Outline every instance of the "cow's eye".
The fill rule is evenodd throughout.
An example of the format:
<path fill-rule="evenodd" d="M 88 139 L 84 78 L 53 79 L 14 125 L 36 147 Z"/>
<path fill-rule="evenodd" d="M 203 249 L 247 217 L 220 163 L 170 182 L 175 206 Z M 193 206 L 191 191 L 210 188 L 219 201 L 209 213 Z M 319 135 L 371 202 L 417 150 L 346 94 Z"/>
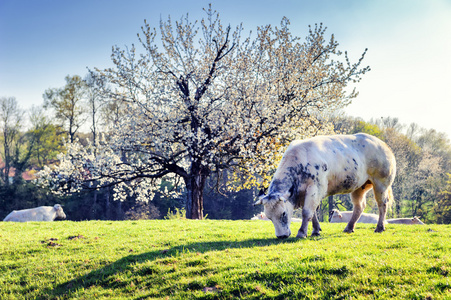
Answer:
<path fill-rule="evenodd" d="M 285 224 L 288 222 L 287 216 L 286 212 L 283 212 L 280 218 L 280 221 Z"/>

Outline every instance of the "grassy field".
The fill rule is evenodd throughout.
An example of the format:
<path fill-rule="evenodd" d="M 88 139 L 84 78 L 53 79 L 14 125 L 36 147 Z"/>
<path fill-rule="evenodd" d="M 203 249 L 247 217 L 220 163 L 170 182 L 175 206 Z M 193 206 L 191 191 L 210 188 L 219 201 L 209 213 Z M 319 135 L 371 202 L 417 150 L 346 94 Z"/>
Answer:
<path fill-rule="evenodd" d="M 451 299 L 451 225 L 433 225 L 417 226 L 389 225 L 386 232 L 379 234 L 373 233 L 375 224 L 358 224 L 354 234 L 343 234 L 344 224 L 323 224 L 322 237 L 299 239 L 275 240 L 273 224 L 265 221 L 224 221 L 156 220 L 152 221 L 110 221 L 27 223 L 0 222 L 0 299 L 238 299 L 447 299 Z M 291 230 L 296 233 L 300 223 L 294 223 Z"/>

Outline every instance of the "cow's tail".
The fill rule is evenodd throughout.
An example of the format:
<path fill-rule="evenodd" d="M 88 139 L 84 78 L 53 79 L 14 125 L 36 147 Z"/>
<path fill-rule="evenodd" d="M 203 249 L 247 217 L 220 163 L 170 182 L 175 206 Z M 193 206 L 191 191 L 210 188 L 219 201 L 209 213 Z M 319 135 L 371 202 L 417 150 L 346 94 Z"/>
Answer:
<path fill-rule="evenodd" d="M 387 204 L 387 210 L 391 210 L 394 203 L 394 198 L 393 193 L 391 185 L 387 190 L 388 194 L 387 197 L 388 195 L 388 200 L 386 204 Z"/>

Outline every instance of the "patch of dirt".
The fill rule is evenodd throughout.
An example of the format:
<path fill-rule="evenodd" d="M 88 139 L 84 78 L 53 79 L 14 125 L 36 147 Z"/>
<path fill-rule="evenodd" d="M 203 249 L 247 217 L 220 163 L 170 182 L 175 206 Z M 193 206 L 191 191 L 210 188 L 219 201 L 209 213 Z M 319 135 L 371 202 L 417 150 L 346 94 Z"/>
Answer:
<path fill-rule="evenodd" d="M 47 243 L 49 240 L 51 242 L 59 240 L 56 238 L 49 238 L 51 239 L 41 241 L 41 244 Z"/>
<path fill-rule="evenodd" d="M 46 245 L 49 247 L 58 247 L 63 245 L 56 243 L 55 243 L 51 241 Z"/>
<path fill-rule="evenodd" d="M 48 238 L 50 239 L 41 241 L 41 244 L 45 244 L 49 247 L 58 247 L 63 245 L 54 242 L 59 240 L 57 238 Z"/>
<path fill-rule="evenodd" d="M 70 240 L 78 239 L 82 239 L 86 238 L 82 235 L 77 235 L 79 236 L 69 236 L 68 239 Z"/>
<path fill-rule="evenodd" d="M 211 292 L 213 293 L 222 291 L 216 286 L 212 286 L 214 287 L 207 287 L 203 288 L 202 292 L 203 291 L 205 293 Z"/>

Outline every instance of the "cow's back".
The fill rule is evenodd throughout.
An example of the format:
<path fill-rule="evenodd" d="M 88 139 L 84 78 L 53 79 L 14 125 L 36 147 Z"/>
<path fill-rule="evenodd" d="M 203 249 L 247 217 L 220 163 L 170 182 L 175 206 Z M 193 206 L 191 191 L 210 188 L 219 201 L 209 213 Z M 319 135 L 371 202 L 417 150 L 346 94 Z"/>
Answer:
<path fill-rule="evenodd" d="M 389 219 L 386 221 L 390 224 L 397 224 L 414 225 L 424 225 L 424 224 L 419 218 L 415 217 L 413 218 L 403 218 Z"/>
<path fill-rule="evenodd" d="M 362 214 L 359 219 L 357 223 L 369 223 L 373 224 L 378 223 L 379 216 L 375 214 L 362 213 Z"/>
<path fill-rule="evenodd" d="M 55 214 L 53 207 L 47 206 L 42 206 L 34 208 L 14 211 L 9 214 L 3 221 L 22 222 L 45 221 L 53 221 Z"/>
<path fill-rule="evenodd" d="M 332 223 L 345 223 L 349 222 L 352 216 L 353 212 L 351 211 L 342 211 L 334 210 L 330 218 L 329 222 Z M 367 213 L 362 213 L 357 223 L 363 223 L 376 224 L 378 221 L 379 216 L 375 214 Z"/>
<path fill-rule="evenodd" d="M 331 217 L 329 218 L 329 222 L 332 223 L 346 223 L 350 220 L 352 215 L 352 211 L 343 211 L 333 210 Z"/>
<path fill-rule="evenodd" d="M 367 134 L 361 133 L 351 135 L 318 136 L 307 140 L 295 141 L 289 146 L 282 160 L 280 173 L 292 166 L 301 166 L 308 169 L 308 173 L 319 178 L 323 181 L 321 184 L 327 184 L 327 195 L 342 194 L 349 193 L 364 185 L 369 180 L 372 182 L 381 180 L 385 182 L 389 185 L 393 182 L 396 170 L 395 158 L 389 147 L 382 141 L 377 138 Z M 275 178 L 280 177 L 276 171 Z"/>
<path fill-rule="evenodd" d="M 2 220 L 6 222 L 7 221 L 13 221 L 13 219 L 17 211 L 14 210 L 6 216 L 6 217 Z"/>

